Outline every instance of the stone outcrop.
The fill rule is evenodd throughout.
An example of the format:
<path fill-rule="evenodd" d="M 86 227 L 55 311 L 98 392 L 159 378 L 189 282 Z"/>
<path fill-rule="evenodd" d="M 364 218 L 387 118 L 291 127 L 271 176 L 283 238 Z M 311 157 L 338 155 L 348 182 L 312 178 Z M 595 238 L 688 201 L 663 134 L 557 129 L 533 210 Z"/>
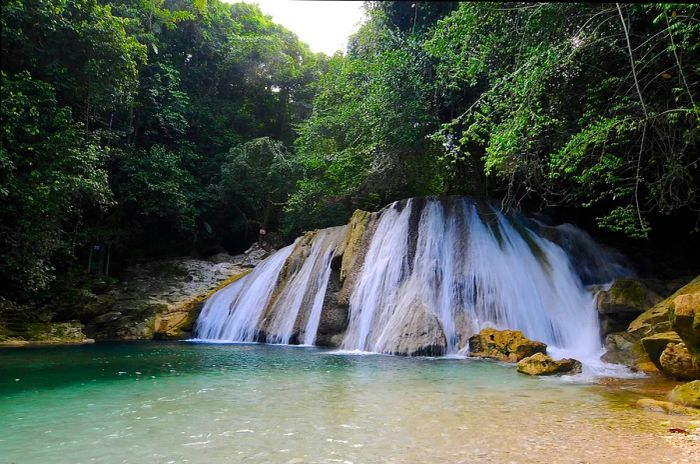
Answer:
<path fill-rule="evenodd" d="M 243 258 L 240 263 L 243 267 L 251 268 L 256 266 L 262 261 L 269 256 L 272 252 L 262 247 L 261 243 L 255 242 L 243 254 Z"/>
<path fill-rule="evenodd" d="M 700 380 L 696 380 L 676 387 L 670 392 L 669 399 L 674 403 L 689 407 L 700 408 Z"/>
<path fill-rule="evenodd" d="M 242 256 L 234 257 L 222 253 L 207 260 L 188 258 L 176 258 L 156 261 L 131 267 L 126 272 L 122 281 L 105 294 L 96 296 L 89 313 L 84 319 L 86 333 L 97 340 L 129 340 L 159 338 L 173 339 L 188 338 L 203 301 L 210 295 L 246 274 L 250 270 L 241 266 Z"/>
<path fill-rule="evenodd" d="M 659 370 L 661 369 L 660 360 L 661 355 L 669 343 L 680 343 L 681 339 L 675 332 L 669 331 L 648 336 L 642 339 L 641 342 L 645 352 L 649 358 Z"/>
<path fill-rule="evenodd" d="M 601 325 L 601 334 L 606 335 L 613 332 L 624 331 L 635 318 L 661 301 L 662 297 L 640 280 L 629 278 L 621 278 L 614 281 L 608 290 L 600 291 L 597 296 L 596 305 Z"/>
<path fill-rule="evenodd" d="M 546 354 L 547 345 L 541 342 L 528 340 L 520 331 L 505 330 L 501 331 L 487 327 L 469 339 L 469 350 L 470 356 L 484 358 L 489 358 L 507 362 L 517 362 L 525 358 L 538 353 Z"/>
<path fill-rule="evenodd" d="M 683 379 L 696 378 L 694 373 L 697 366 L 696 350 L 700 350 L 697 317 L 700 288 L 700 275 L 677 290 L 671 295 L 640 315 L 632 321 L 626 331 L 609 334 L 606 338 L 607 352 L 602 359 L 609 362 L 619 362 L 638 370 L 649 372 L 661 372 L 670 376 Z M 666 353 L 662 361 L 662 355 L 669 344 L 674 344 Z M 688 363 L 691 358 L 693 364 Z"/>
<path fill-rule="evenodd" d="M 533 376 L 564 374 L 577 374 L 582 372 L 582 364 L 577 360 L 570 358 L 555 360 L 543 353 L 537 353 L 521 360 L 517 364 L 517 371 L 521 373 Z"/>

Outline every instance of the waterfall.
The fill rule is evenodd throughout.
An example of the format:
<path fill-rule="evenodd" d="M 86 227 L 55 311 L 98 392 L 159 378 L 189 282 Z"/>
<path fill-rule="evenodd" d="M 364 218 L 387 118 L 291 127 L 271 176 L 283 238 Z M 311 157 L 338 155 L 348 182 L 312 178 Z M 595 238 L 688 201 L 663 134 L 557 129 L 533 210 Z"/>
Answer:
<path fill-rule="evenodd" d="M 299 239 L 293 244 L 278 251 L 258 265 L 254 271 L 216 293 L 206 301 L 195 327 L 195 337 L 205 340 L 250 342 L 259 341 L 281 344 L 300 341 L 310 345 L 314 343 L 319 322 L 322 304 L 330 273 L 332 257 L 345 232 L 345 226 L 321 230 L 314 234 Z"/>
<path fill-rule="evenodd" d="M 594 297 L 587 285 L 604 283 L 628 272 L 617 256 L 599 247 L 586 233 L 572 225 L 551 227 L 519 215 L 506 215 L 491 206 L 465 198 L 418 198 L 396 202 L 377 213 L 359 215 L 366 223 L 326 229 L 305 235 L 292 245 L 275 253 L 247 276 L 214 295 L 206 303 L 197 323 L 196 336 L 205 339 L 314 345 L 321 327 L 336 327 L 337 341 L 331 344 L 345 350 L 400 354 L 453 354 L 464 350 L 469 336 L 486 327 L 521 330 L 527 337 L 547 343 L 552 349 L 590 360 L 602 349 Z"/>

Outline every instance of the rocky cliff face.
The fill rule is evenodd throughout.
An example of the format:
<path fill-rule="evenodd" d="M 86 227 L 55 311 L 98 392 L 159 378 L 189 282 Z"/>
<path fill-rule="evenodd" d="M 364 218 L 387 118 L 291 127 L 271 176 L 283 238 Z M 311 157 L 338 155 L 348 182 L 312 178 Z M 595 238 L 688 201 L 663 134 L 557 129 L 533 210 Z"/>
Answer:
<path fill-rule="evenodd" d="M 254 249 L 252 253 L 236 256 L 220 254 L 207 259 L 175 258 L 154 261 L 128 268 L 120 282 L 97 293 L 83 291 L 78 298 L 71 297 L 69 302 L 58 301 L 44 309 L 46 321 L 36 322 L 10 320 L 11 312 L 5 311 L 0 319 L 0 345 L 10 346 L 32 344 L 64 344 L 87 343 L 103 340 L 138 340 L 158 338 L 179 339 L 191 337 L 192 328 L 203 301 L 210 295 L 249 272 L 251 266 L 256 264 L 269 253 Z"/>
<path fill-rule="evenodd" d="M 623 363 L 642 371 L 657 372 L 679 379 L 700 379 L 700 275 L 672 294 L 641 314 L 632 321 L 624 332 L 611 333 L 606 339 L 608 350 L 603 360 Z"/>

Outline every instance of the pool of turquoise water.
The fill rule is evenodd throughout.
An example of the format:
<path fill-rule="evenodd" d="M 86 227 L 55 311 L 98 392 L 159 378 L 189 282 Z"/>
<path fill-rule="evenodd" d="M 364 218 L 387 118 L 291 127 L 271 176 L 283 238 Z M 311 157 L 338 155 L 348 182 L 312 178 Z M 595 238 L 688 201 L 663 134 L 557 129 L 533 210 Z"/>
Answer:
<path fill-rule="evenodd" d="M 680 420 L 638 410 L 632 406 L 638 395 L 623 385 L 610 386 L 531 377 L 518 374 L 512 366 L 482 360 L 460 359 L 398 358 L 389 356 L 340 354 L 315 348 L 256 345 L 213 345 L 178 342 L 111 343 L 82 346 L 0 350 L 0 463 L 355 463 L 536 463 L 598 463 L 689 462 L 687 452 L 667 439 L 668 428 Z"/>

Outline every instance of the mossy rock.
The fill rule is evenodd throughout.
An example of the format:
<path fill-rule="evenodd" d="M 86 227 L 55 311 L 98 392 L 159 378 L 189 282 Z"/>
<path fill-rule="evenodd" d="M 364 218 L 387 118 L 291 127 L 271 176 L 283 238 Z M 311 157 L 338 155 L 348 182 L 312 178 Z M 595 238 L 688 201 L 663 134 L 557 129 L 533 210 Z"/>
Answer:
<path fill-rule="evenodd" d="M 72 321 L 68 322 L 52 323 L 41 322 L 27 323 L 21 330 L 13 331 L 5 331 L 0 337 L 0 346 L 15 346 L 27 344 L 79 344 L 92 343 L 95 341 L 87 337 L 82 330 L 82 326 L 79 321 Z"/>
<path fill-rule="evenodd" d="M 469 348 L 470 356 L 495 359 L 507 362 L 517 362 L 525 358 L 538 353 L 546 354 L 547 345 L 541 342 L 529 340 L 522 332 L 518 331 L 505 330 L 501 331 L 491 328 L 485 328 L 469 339 Z"/>
<path fill-rule="evenodd" d="M 198 295 L 191 299 L 181 303 L 173 308 L 166 305 L 166 309 L 155 314 L 152 321 L 152 333 L 154 338 L 161 339 L 178 339 L 189 338 L 197 318 L 204 304 L 205 300 L 220 290 L 250 273 L 253 269 L 248 269 L 244 271 L 220 282 L 216 287 L 205 293 Z"/>
<path fill-rule="evenodd" d="M 658 303 L 652 308 L 646 311 L 635 319 L 628 327 L 627 332 L 641 339 L 651 335 L 671 331 L 671 327 L 670 314 L 674 307 L 674 301 L 678 296 L 686 294 L 691 294 L 700 292 L 700 275 L 685 286 L 677 290 L 674 294 Z"/>
<path fill-rule="evenodd" d="M 543 353 L 537 353 L 518 362 L 516 368 L 518 372 L 533 376 L 564 374 L 577 374 L 582 372 L 582 364 L 577 360 L 570 358 L 555 360 Z"/>
<path fill-rule="evenodd" d="M 700 408 L 700 380 L 697 380 L 675 387 L 671 392 L 669 396 L 670 400 L 674 403 L 689 407 Z"/>
<path fill-rule="evenodd" d="M 597 309 L 600 314 L 627 313 L 642 313 L 655 305 L 661 301 L 662 297 L 652 290 L 647 287 L 642 281 L 630 278 L 622 278 L 614 281 L 608 290 L 599 292 L 597 296 Z"/>

